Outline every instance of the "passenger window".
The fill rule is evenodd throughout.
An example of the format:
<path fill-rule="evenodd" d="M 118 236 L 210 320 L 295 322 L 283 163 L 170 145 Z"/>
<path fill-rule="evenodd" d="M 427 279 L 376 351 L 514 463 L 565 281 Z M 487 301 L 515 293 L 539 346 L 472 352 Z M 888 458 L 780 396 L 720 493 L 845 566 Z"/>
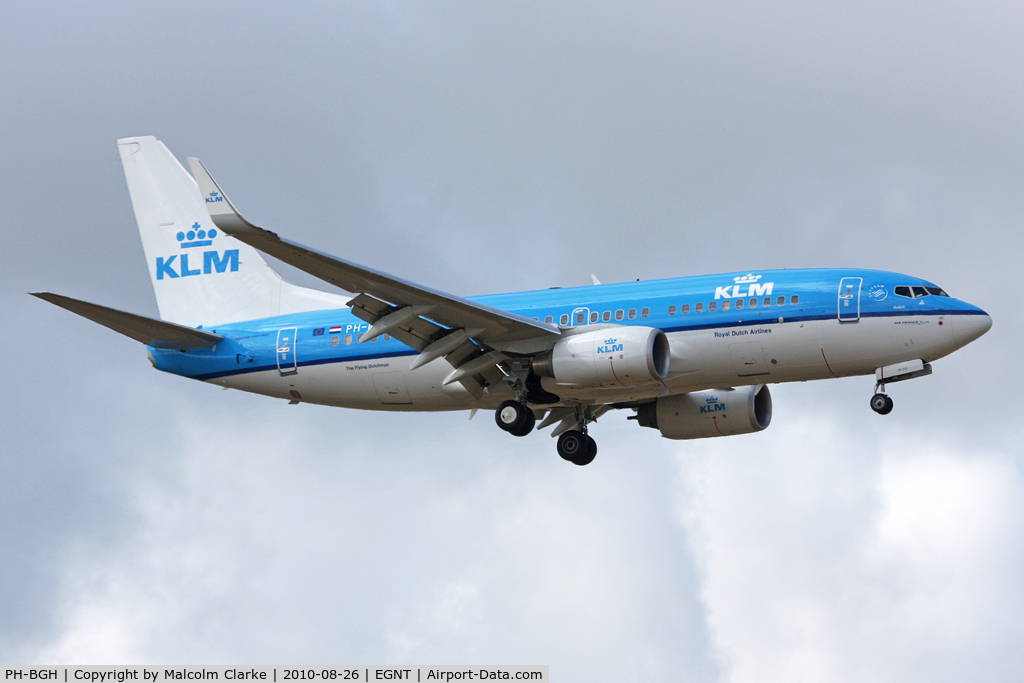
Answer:
<path fill-rule="evenodd" d="M 345 336 L 345 345 L 351 345 L 353 338 L 354 337 L 350 334 Z"/>
<path fill-rule="evenodd" d="M 338 346 L 339 344 L 339 336 L 335 335 L 336 336 L 332 336 L 332 338 L 331 342 L 332 346 Z"/>
<path fill-rule="evenodd" d="M 636 318 L 636 309 L 629 309 L 628 313 L 628 317 L 631 321 L 632 320 Z"/>
<path fill-rule="evenodd" d="M 717 302 L 713 301 L 709 303 L 708 308 L 708 312 L 712 312 L 716 311 L 717 306 Z"/>
<path fill-rule="evenodd" d="M 564 326 L 568 325 L 569 318 L 568 314 L 562 314 L 560 317 L 560 324 Z"/>
<path fill-rule="evenodd" d="M 790 299 L 790 303 L 793 305 L 797 305 L 799 302 L 799 296 L 797 295 L 792 295 Z"/>
<path fill-rule="evenodd" d="M 781 306 L 785 304 L 785 297 L 780 295 L 777 299 L 777 305 Z"/>
<path fill-rule="evenodd" d="M 731 306 L 731 302 L 730 300 L 726 300 L 722 302 L 722 311 L 726 311 L 730 310 Z"/>
<path fill-rule="evenodd" d="M 383 341 L 389 341 L 391 340 L 391 336 L 387 334 L 386 334 L 384 335 L 383 336 Z"/>
<path fill-rule="evenodd" d="M 619 321 L 623 320 L 624 316 L 624 310 L 620 309 L 615 311 L 615 318 L 618 322 Z"/>
<path fill-rule="evenodd" d="M 375 337 L 370 340 L 371 343 L 375 343 L 378 342 L 379 338 L 380 337 Z"/>
<path fill-rule="evenodd" d="M 736 310 L 740 310 L 744 308 L 744 300 L 739 298 L 736 302 Z"/>
<path fill-rule="evenodd" d="M 553 317 L 551 316 L 546 316 L 544 322 L 549 324 L 553 322 Z"/>
<path fill-rule="evenodd" d="M 676 307 L 677 306 L 673 305 L 669 307 L 668 314 L 673 317 L 676 313 Z"/>
<path fill-rule="evenodd" d="M 690 308 L 689 304 L 683 304 L 681 308 L 681 313 L 685 315 L 685 314 L 689 314 L 689 310 Z"/>
<path fill-rule="evenodd" d="M 604 311 L 602 317 L 602 321 L 606 322 L 610 321 L 612 313 L 609 309 L 609 311 Z"/>
<path fill-rule="evenodd" d="M 703 303 L 699 302 L 695 305 L 695 313 L 701 313 L 703 310 Z"/>
<path fill-rule="evenodd" d="M 595 311 L 593 311 L 590 316 L 590 323 L 594 323 L 598 322 L 599 316 L 599 312 Z"/>
<path fill-rule="evenodd" d="M 771 297 L 765 297 L 763 301 L 763 306 L 766 307 L 770 307 L 771 305 Z"/>
<path fill-rule="evenodd" d="M 749 307 L 752 308 L 756 308 L 759 301 L 755 298 L 751 298 L 749 303 Z"/>
<path fill-rule="evenodd" d="M 914 286 L 913 288 L 914 298 L 921 298 L 927 296 L 928 294 L 925 287 L 919 286 Z"/>
<path fill-rule="evenodd" d="M 648 318 L 650 313 L 650 309 L 646 307 L 641 310 L 641 317 L 644 318 Z"/>
<path fill-rule="evenodd" d="M 584 313 L 580 312 L 576 314 L 576 325 L 581 325 L 585 323 L 586 321 L 586 317 Z"/>

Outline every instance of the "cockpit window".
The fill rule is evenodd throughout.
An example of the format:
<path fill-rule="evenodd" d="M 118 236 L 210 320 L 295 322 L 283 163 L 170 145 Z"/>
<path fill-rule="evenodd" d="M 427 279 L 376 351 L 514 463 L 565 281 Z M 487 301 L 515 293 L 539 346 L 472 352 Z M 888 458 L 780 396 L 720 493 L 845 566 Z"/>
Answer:
<path fill-rule="evenodd" d="M 898 296 L 910 298 L 922 298 L 931 295 L 948 297 L 949 295 L 939 288 L 935 287 L 913 286 L 898 286 L 894 288 L 894 293 Z"/>

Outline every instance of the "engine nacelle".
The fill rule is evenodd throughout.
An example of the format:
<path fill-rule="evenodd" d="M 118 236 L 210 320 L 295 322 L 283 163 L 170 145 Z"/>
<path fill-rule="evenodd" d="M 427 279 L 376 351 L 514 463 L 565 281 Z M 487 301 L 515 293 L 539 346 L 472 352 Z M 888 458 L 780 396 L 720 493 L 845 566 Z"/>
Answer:
<path fill-rule="evenodd" d="M 663 380 L 668 376 L 671 361 L 670 346 L 666 335 L 659 330 L 649 327 L 623 327 L 604 328 L 570 336 L 557 341 L 552 349 L 536 357 L 532 365 L 534 372 L 541 376 L 553 378 L 560 385 L 600 388 L 613 387 L 632 387 Z"/>
<path fill-rule="evenodd" d="M 659 429 L 663 437 L 671 439 L 693 439 L 759 432 L 769 426 L 772 414 L 772 403 L 770 393 L 766 385 L 724 389 L 715 389 L 663 397 L 654 402 L 642 405 L 635 417 L 641 426 Z"/>

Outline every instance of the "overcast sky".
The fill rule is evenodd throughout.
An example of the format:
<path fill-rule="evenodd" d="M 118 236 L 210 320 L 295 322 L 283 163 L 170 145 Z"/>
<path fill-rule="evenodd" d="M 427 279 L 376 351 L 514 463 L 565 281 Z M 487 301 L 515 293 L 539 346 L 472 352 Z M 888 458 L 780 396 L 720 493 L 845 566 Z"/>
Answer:
<path fill-rule="evenodd" d="M 1008 2 L 719 2 L 690 3 L 376 2 L 283 3 L 9 3 L 0 16 L 0 207 L 0 313 L 4 327 L 0 478 L 0 660 L 6 663 L 549 664 L 556 681 L 1006 681 L 1024 671 L 1024 454 L 1021 444 L 1020 256 L 1024 251 L 1024 4 Z M 545 432 L 517 440 L 498 430 L 489 414 L 375 414 L 299 405 L 210 386 L 153 371 L 141 345 L 25 294 L 44 289 L 147 315 L 158 313 L 114 140 L 155 134 L 180 158 L 199 156 L 248 218 L 300 242 L 460 295 L 604 282 L 780 267 L 845 266 L 890 269 L 926 278 L 993 315 L 992 332 L 934 365 L 934 375 L 891 387 L 896 409 L 884 419 L 869 410 L 872 377 L 773 386 L 774 423 L 762 434 L 675 443 L 610 413 L 593 430 L 601 452 L 586 469 L 561 462 Z M 328 287 L 283 268 L 300 283 Z"/>

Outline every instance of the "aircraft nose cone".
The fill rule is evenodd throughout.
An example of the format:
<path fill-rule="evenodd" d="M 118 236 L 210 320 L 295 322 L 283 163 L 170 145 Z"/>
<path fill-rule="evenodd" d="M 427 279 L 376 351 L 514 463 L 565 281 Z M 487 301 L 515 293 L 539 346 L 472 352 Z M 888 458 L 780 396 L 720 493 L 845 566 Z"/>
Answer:
<path fill-rule="evenodd" d="M 991 316 L 981 311 L 978 315 L 963 315 L 955 316 L 955 320 L 953 324 L 953 334 L 955 342 L 961 346 L 965 345 L 977 339 L 987 332 L 992 326 Z"/>

